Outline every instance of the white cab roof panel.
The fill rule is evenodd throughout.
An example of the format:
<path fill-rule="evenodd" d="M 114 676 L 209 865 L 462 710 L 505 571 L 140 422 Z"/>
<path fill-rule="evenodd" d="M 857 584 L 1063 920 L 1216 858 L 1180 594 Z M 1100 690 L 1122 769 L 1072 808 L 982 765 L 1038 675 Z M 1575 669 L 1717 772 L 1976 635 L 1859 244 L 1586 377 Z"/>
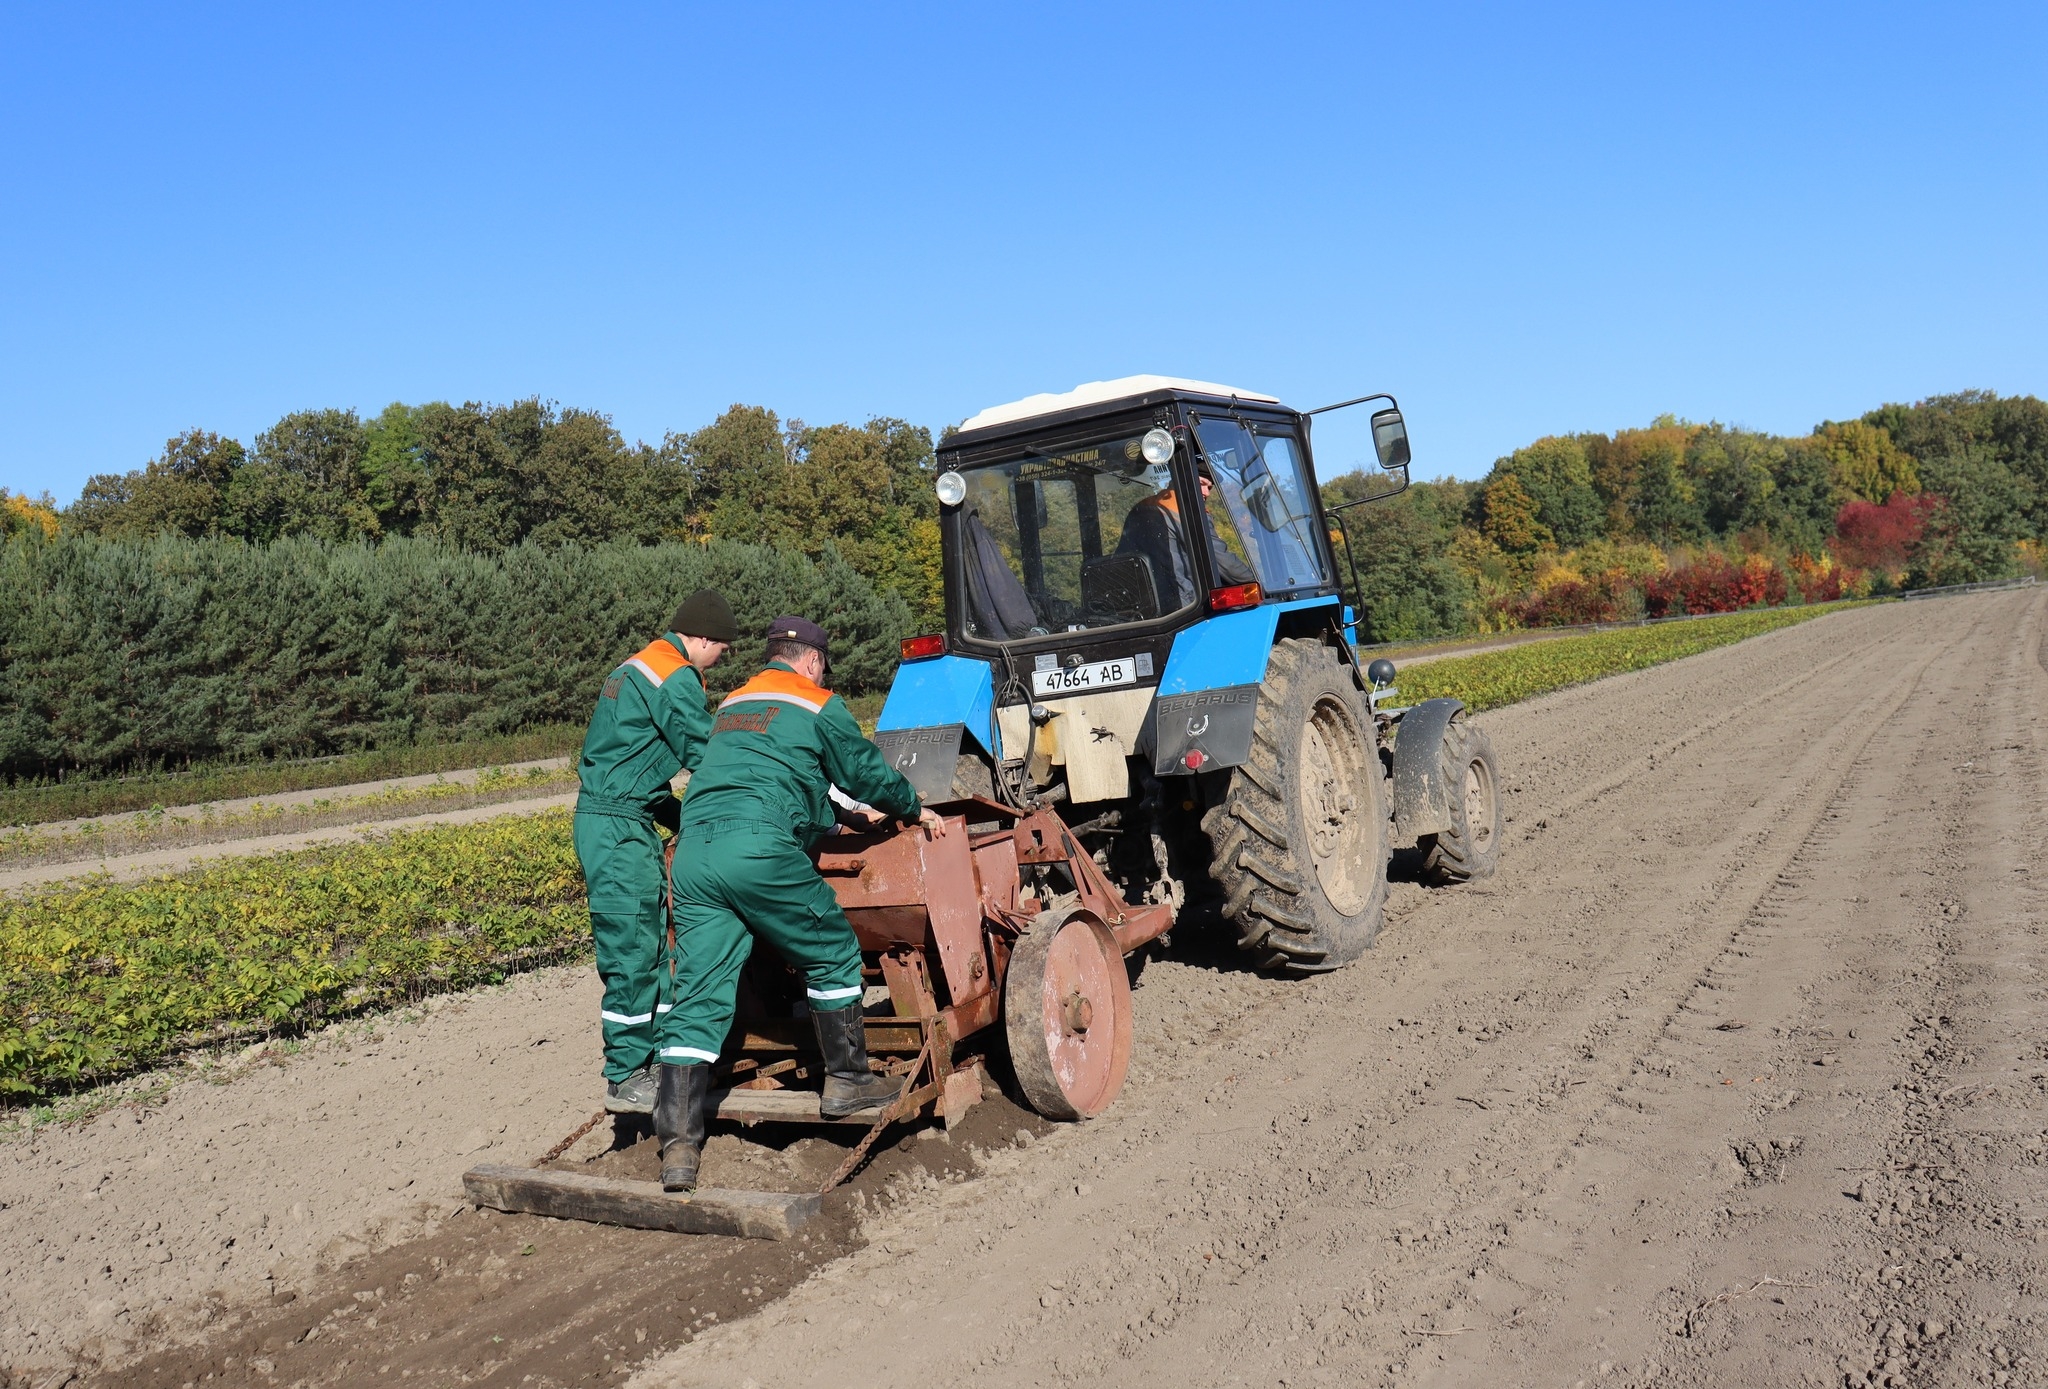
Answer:
<path fill-rule="evenodd" d="M 1255 402 L 1278 403 L 1277 397 L 1215 383 L 1158 375 L 1137 375 L 1085 384 L 1063 393 L 1039 393 L 1014 402 L 985 409 L 962 423 L 961 431 L 970 431 L 1152 392 L 1171 389 Z"/>

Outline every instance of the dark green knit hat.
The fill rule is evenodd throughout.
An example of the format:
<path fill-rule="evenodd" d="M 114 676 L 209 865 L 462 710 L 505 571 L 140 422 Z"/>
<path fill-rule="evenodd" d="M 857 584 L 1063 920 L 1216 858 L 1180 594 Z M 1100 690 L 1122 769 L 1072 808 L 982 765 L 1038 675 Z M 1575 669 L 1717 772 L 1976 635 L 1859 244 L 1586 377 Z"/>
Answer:
<path fill-rule="evenodd" d="M 681 603 L 668 628 L 675 633 L 730 644 L 737 639 L 737 626 L 731 607 L 723 595 L 716 590 L 702 589 L 692 594 Z"/>

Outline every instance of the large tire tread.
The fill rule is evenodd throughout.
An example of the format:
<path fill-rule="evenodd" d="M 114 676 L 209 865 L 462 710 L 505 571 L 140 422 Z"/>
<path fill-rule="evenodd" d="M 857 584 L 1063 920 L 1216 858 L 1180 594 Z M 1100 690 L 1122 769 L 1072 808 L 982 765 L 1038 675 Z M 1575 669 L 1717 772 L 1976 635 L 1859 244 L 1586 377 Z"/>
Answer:
<path fill-rule="evenodd" d="M 1302 975 L 1341 967 L 1368 947 L 1378 932 L 1387 890 L 1385 813 L 1369 710 L 1347 671 L 1321 643 L 1290 638 L 1275 645 L 1257 708 L 1249 759 L 1233 771 L 1224 798 L 1205 813 L 1201 825 L 1212 846 L 1211 872 L 1223 892 L 1222 916 L 1235 927 L 1238 945 L 1262 968 Z M 1368 852 L 1378 857 L 1362 909 L 1347 919 L 1329 900 L 1306 853 L 1289 840 L 1303 831 L 1295 788 L 1303 722 L 1324 699 L 1341 701 L 1352 717 L 1368 771 L 1356 790 L 1357 812 L 1373 820 Z"/>
<path fill-rule="evenodd" d="M 1436 834 L 1422 836 L 1417 845 L 1423 854 L 1421 877 L 1428 886 L 1454 886 L 1491 877 L 1498 868 L 1503 824 L 1500 801 L 1498 765 L 1489 735 L 1462 715 L 1452 718 L 1444 735 L 1443 760 L 1445 782 L 1451 798 L 1452 828 Z M 1471 823 L 1465 796 L 1467 769 L 1476 761 L 1484 764 L 1487 791 L 1491 797 L 1491 827 Z"/>

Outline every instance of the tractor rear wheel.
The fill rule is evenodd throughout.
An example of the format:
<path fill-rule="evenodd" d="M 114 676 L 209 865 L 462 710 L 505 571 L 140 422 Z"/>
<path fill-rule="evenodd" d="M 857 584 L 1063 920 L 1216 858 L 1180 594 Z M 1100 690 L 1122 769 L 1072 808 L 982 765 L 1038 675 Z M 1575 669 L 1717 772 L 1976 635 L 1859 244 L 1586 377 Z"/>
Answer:
<path fill-rule="evenodd" d="M 993 774 L 988 763 L 979 753 L 963 752 L 958 755 L 949 797 L 956 800 L 978 797 L 992 800 L 995 790 Z"/>
<path fill-rule="evenodd" d="M 1417 847 L 1423 852 L 1422 878 L 1431 886 L 1447 886 L 1488 878 L 1497 870 L 1501 851 L 1501 811 L 1497 763 L 1489 736 L 1461 714 L 1455 715 L 1445 729 L 1439 771 L 1449 795 L 1450 827 L 1439 833 L 1420 837 Z"/>
<path fill-rule="evenodd" d="M 1232 772 L 1224 798 L 1206 812 L 1202 824 L 1212 847 L 1211 872 L 1224 892 L 1223 916 L 1236 928 L 1239 944 L 1265 968 L 1306 975 L 1347 965 L 1371 945 L 1380 928 L 1387 889 L 1388 839 L 1381 770 L 1369 708 L 1350 672 L 1329 648 L 1315 641 L 1288 639 L 1274 646 L 1258 704 L 1250 757 Z"/>

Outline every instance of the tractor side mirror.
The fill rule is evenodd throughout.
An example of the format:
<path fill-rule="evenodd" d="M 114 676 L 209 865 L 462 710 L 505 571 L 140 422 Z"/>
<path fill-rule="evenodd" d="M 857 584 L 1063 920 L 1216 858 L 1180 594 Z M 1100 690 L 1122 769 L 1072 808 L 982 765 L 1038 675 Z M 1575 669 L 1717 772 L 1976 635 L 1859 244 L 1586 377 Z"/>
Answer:
<path fill-rule="evenodd" d="M 1370 421 L 1374 444 L 1380 467 L 1389 472 L 1404 469 L 1410 464 L 1411 452 L 1404 420 L 1398 408 L 1391 407 L 1373 413 Z"/>

